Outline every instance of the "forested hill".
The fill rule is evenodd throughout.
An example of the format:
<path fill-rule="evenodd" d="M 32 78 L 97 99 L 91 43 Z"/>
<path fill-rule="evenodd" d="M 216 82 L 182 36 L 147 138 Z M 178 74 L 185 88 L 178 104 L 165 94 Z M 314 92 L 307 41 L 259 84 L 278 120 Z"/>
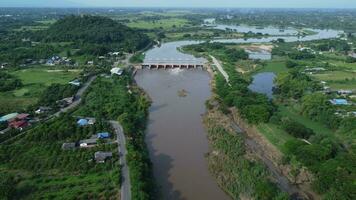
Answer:
<path fill-rule="evenodd" d="M 50 28 L 43 33 L 43 39 L 49 42 L 77 42 L 84 43 L 103 44 L 111 46 L 119 47 L 128 50 L 136 50 L 145 47 L 149 43 L 149 39 L 146 35 L 139 32 L 115 21 L 109 18 L 97 16 L 68 16 L 53 24 Z"/>

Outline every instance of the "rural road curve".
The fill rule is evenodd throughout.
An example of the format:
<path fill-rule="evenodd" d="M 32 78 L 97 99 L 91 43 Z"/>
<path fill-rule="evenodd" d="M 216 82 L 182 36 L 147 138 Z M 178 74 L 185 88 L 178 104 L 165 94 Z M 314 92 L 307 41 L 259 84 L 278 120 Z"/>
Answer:
<path fill-rule="evenodd" d="M 82 98 L 81 98 L 84 93 L 88 88 L 93 81 L 97 78 L 96 74 L 95 76 L 90 77 L 88 81 L 87 82 L 83 84 L 83 86 L 79 89 L 74 97 L 74 99 L 73 103 L 66 107 L 61 109 L 61 110 L 54 114 L 54 116 L 58 117 L 60 114 L 66 112 L 71 109 L 74 108 L 79 105 L 82 100 Z"/>
<path fill-rule="evenodd" d="M 120 160 L 120 164 L 122 165 L 122 173 L 121 178 L 122 176 L 121 191 L 121 200 L 131 200 L 131 186 L 130 181 L 129 170 L 126 159 L 127 152 L 126 147 L 126 143 L 124 134 L 122 126 L 116 121 L 111 120 L 110 123 L 114 129 L 116 134 L 117 134 L 118 148 Z"/>

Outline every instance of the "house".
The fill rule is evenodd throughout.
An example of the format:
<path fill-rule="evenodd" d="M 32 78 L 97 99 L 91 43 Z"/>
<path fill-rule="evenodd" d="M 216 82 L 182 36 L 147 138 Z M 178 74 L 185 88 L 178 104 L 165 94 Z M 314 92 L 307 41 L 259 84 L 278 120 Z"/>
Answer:
<path fill-rule="evenodd" d="M 30 114 L 24 113 L 17 115 L 15 119 L 18 120 L 29 120 L 29 118 Z"/>
<path fill-rule="evenodd" d="M 112 75 L 115 74 L 119 76 L 121 76 L 123 73 L 123 69 L 116 67 L 114 69 L 113 67 L 110 71 Z"/>
<path fill-rule="evenodd" d="M 62 146 L 63 151 L 64 150 L 69 150 L 77 148 L 76 147 L 76 143 L 63 143 Z"/>
<path fill-rule="evenodd" d="M 17 113 L 10 113 L 12 114 L 8 114 L 4 116 L 0 117 L 0 122 L 10 121 L 16 118 L 19 114 Z"/>
<path fill-rule="evenodd" d="M 348 95 L 354 93 L 350 90 L 338 90 L 337 93 L 341 95 Z"/>
<path fill-rule="evenodd" d="M 94 65 L 94 61 L 88 61 L 87 64 L 90 65 Z"/>
<path fill-rule="evenodd" d="M 348 105 L 348 103 L 346 99 L 333 99 L 329 101 L 331 102 L 330 103 L 334 105 Z"/>
<path fill-rule="evenodd" d="M 88 139 L 80 140 L 79 142 L 79 146 L 82 147 L 86 147 L 95 146 L 97 143 L 97 138 L 90 138 L 92 139 Z"/>
<path fill-rule="evenodd" d="M 114 56 L 118 56 L 122 53 L 118 52 L 113 52 L 112 55 Z"/>
<path fill-rule="evenodd" d="M 307 71 L 326 71 L 326 69 L 322 67 L 318 67 L 310 68 L 308 67 L 304 70 Z"/>
<path fill-rule="evenodd" d="M 21 129 L 25 128 L 30 125 L 27 120 L 14 120 L 10 122 L 9 123 L 9 127 L 16 129 L 18 129 L 23 130 Z"/>
<path fill-rule="evenodd" d="M 99 56 L 98 58 L 102 60 L 103 59 L 105 59 L 105 56 Z"/>
<path fill-rule="evenodd" d="M 87 126 L 89 124 L 87 119 L 79 119 L 77 122 L 78 125 L 81 126 Z"/>
<path fill-rule="evenodd" d="M 76 79 L 77 80 L 70 81 L 69 84 L 76 86 L 80 86 L 81 84 L 81 82 L 80 81 Z"/>
<path fill-rule="evenodd" d="M 112 158 L 112 152 L 107 152 L 97 151 L 99 152 L 95 152 L 94 157 L 97 163 L 105 163 L 105 161 L 111 158 Z"/>
<path fill-rule="evenodd" d="M 50 107 L 46 107 L 40 106 L 35 112 L 36 114 L 40 114 L 45 113 L 51 110 L 51 108 Z"/>
<path fill-rule="evenodd" d="M 94 125 L 96 121 L 96 120 L 91 118 L 91 119 L 88 120 L 88 125 Z"/>
<path fill-rule="evenodd" d="M 74 98 L 72 97 L 69 97 L 65 98 L 56 102 L 56 103 L 60 104 L 60 107 L 64 107 L 73 103 Z"/>
<path fill-rule="evenodd" d="M 110 134 L 107 132 L 101 132 L 103 133 L 98 133 L 97 136 L 98 139 L 106 139 L 110 137 Z"/>

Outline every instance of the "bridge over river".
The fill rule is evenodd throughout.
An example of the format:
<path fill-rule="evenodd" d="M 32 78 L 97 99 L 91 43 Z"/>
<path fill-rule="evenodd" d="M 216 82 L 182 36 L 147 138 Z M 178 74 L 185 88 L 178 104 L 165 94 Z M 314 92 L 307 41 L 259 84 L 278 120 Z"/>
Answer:
<path fill-rule="evenodd" d="M 148 69 L 157 68 L 155 69 L 164 68 L 162 69 L 171 68 L 196 68 L 200 67 L 203 68 L 205 64 L 205 61 L 201 59 L 196 59 L 180 58 L 176 59 L 162 58 L 155 58 L 151 59 L 145 59 L 143 63 L 142 64 L 142 68 L 150 68 Z"/>

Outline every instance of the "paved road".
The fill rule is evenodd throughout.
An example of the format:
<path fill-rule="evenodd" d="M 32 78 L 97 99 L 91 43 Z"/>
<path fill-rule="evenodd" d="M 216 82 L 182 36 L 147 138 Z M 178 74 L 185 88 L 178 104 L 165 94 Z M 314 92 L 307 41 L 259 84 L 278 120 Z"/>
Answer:
<path fill-rule="evenodd" d="M 79 89 L 74 97 L 74 99 L 73 103 L 66 107 L 61 109 L 61 110 L 54 114 L 54 116 L 58 117 L 60 114 L 66 112 L 71 109 L 74 108 L 79 105 L 82 100 L 82 98 L 81 98 L 84 93 L 88 88 L 92 82 L 96 79 L 97 75 L 90 77 L 88 81 L 87 82 L 83 84 L 83 86 Z"/>
<path fill-rule="evenodd" d="M 210 56 L 212 59 L 214 64 L 218 69 L 220 72 L 224 77 L 227 83 L 229 83 L 229 77 L 225 70 L 223 68 L 219 61 L 213 56 L 210 55 Z"/>
<path fill-rule="evenodd" d="M 121 200 L 131 200 L 131 187 L 129 173 L 129 169 L 127 165 L 126 156 L 127 154 L 125 137 L 124 134 L 123 129 L 120 124 L 116 121 L 111 120 L 110 123 L 114 129 L 117 135 L 118 144 L 118 148 L 120 159 L 120 163 L 122 166 L 122 173 L 121 178 L 122 176 L 121 191 Z"/>

